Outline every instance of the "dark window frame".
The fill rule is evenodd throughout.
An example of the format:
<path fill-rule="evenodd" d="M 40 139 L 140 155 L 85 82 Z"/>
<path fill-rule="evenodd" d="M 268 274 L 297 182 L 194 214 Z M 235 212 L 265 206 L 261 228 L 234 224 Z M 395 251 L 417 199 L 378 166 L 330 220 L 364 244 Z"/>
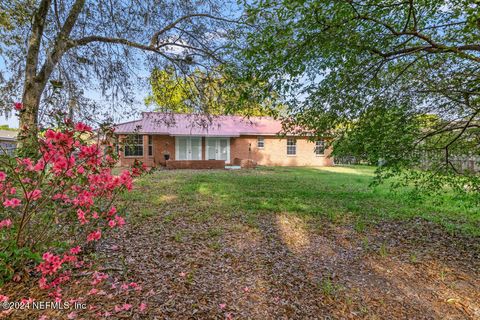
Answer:
<path fill-rule="evenodd" d="M 297 140 L 294 138 L 287 138 L 287 156 L 296 156 L 297 154 Z"/>
<path fill-rule="evenodd" d="M 143 157 L 143 135 L 133 134 L 131 135 L 127 135 L 126 140 L 125 138 L 124 156 L 127 157 Z"/>
<path fill-rule="evenodd" d="M 316 156 L 321 156 L 325 155 L 325 142 L 322 140 L 316 140 L 315 143 L 315 149 L 314 151 Z"/>
<path fill-rule="evenodd" d="M 265 141 L 264 137 L 259 136 L 258 138 L 257 136 L 257 148 L 260 149 L 264 149 L 265 145 Z"/>

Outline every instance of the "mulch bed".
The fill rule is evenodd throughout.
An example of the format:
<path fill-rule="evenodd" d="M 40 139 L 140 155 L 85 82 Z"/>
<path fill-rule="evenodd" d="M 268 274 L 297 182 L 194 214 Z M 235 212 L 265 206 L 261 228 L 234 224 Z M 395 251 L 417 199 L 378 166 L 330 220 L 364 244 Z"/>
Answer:
<path fill-rule="evenodd" d="M 98 247 L 101 267 L 116 277 L 138 282 L 149 295 L 145 298 L 148 308 L 145 315 L 133 312 L 114 314 L 108 318 L 149 319 L 417 319 L 480 319 L 480 240 L 450 235 L 435 225 L 421 220 L 405 222 L 385 222 L 363 232 L 357 232 L 353 228 L 281 213 L 264 215 L 257 218 L 254 226 L 239 213 L 234 216 L 214 216 L 203 220 L 189 214 L 167 217 L 168 213 L 163 213 L 138 223 L 131 224 Z M 32 282 L 7 286 L 3 290 L 23 297 L 36 284 Z M 84 319 L 95 318 L 94 312 L 80 314 Z"/>
<path fill-rule="evenodd" d="M 320 318 L 371 319 L 403 318 L 408 319 L 480 319 L 480 240 L 450 236 L 436 225 L 419 220 L 383 223 L 365 233 L 359 233 L 350 228 L 310 220 L 306 221 L 287 214 L 272 214 L 258 218 L 258 226 L 251 226 L 239 216 L 224 218 L 215 217 L 207 221 L 198 221 L 190 216 L 179 216 L 165 224 L 161 216 L 151 218 L 148 222 L 125 230 L 119 237 L 120 250 L 107 252 L 108 261 L 124 261 L 126 274 L 156 293 L 149 300 L 149 317 L 153 319 L 316 319 Z"/>

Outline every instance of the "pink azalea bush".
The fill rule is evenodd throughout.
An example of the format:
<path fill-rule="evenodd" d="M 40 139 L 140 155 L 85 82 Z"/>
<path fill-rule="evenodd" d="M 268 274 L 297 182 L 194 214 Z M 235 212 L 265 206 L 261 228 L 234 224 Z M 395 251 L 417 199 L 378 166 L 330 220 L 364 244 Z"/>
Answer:
<path fill-rule="evenodd" d="M 92 128 L 82 123 L 76 123 L 66 120 L 55 128 L 51 128 L 42 132 L 38 139 L 38 148 L 28 151 L 29 157 L 11 157 L 6 155 L 0 156 L 0 285 L 20 273 L 38 273 L 40 277 L 39 286 L 43 289 L 49 289 L 57 300 L 61 298 L 60 285 L 70 280 L 70 270 L 83 264 L 78 256 L 82 251 L 101 239 L 113 229 L 121 227 L 125 224 L 124 213 L 117 205 L 118 196 L 127 191 L 131 190 L 133 177 L 140 175 L 144 168 L 140 163 L 136 163 L 132 171 L 125 170 L 118 175 L 111 174 L 117 158 L 112 145 L 102 148 L 98 143 L 92 143 Z M 15 110 L 22 110 L 21 104 L 15 104 Z"/>

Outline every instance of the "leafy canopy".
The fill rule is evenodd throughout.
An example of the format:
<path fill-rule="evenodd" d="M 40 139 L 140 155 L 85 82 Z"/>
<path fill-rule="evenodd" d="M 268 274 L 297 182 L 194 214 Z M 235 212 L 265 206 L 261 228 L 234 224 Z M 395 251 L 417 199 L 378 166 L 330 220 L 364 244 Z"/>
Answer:
<path fill-rule="evenodd" d="M 365 1 L 344 0 L 334 1 L 326 0 L 306 1 L 295 0 L 291 1 L 255 1 L 248 6 L 249 21 L 257 26 L 257 32 L 245 34 L 247 45 L 244 50 L 244 70 L 269 83 L 288 100 L 292 128 L 297 125 L 320 134 L 328 133 L 333 137 L 334 155 L 353 155 L 371 162 L 382 162 L 380 177 L 406 171 L 413 167 L 423 167 L 421 184 L 436 189 L 440 185 L 451 184 L 462 189 L 479 190 L 478 177 L 470 172 L 473 166 L 460 166 L 460 159 L 480 155 L 480 10 L 478 2 L 470 0 L 428 1 L 371 0 Z"/>
<path fill-rule="evenodd" d="M 279 108 L 273 104 L 274 94 L 260 102 L 262 90 L 262 84 L 240 80 L 229 73 L 218 70 L 209 73 L 203 72 L 198 69 L 188 75 L 177 75 L 173 68 L 161 69 L 155 68 L 152 73 L 150 79 L 152 94 L 145 99 L 147 105 L 155 105 L 157 111 L 182 113 L 202 113 L 214 115 L 234 114 L 248 116 L 254 116 L 277 115 Z"/>

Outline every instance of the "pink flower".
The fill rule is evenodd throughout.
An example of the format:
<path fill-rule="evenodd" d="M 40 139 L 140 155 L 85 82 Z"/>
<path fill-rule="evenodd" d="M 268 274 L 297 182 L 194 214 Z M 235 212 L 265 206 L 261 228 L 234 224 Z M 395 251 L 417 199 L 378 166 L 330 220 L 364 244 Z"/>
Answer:
<path fill-rule="evenodd" d="M 139 307 L 139 311 L 142 312 L 144 312 L 146 310 L 147 306 L 147 304 L 146 304 L 142 302 L 143 303 L 140 303 Z"/>
<path fill-rule="evenodd" d="M 85 217 L 85 212 L 83 210 L 79 209 L 77 211 L 77 217 L 80 222 L 81 226 L 82 225 L 88 222 L 88 221 Z"/>
<path fill-rule="evenodd" d="M 76 131 L 85 132 L 91 132 L 92 130 L 93 129 L 89 126 L 83 123 L 80 122 L 75 125 L 75 129 Z"/>
<path fill-rule="evenodd" d="M 108 275 L 104 273 L 100 272 L 95 272 L 92 276 L 91 286 L 92 285 L 96 285 L 103 281 L 104 280 L 108 278 Z"/>
<path fill-rule="evenodd" d="M 42 171 L 45 167 L 45 161 L 44 163 L 43 159 L 40 159 L 35 165 L 33 168 L 33 170 L 37 172 Z"/>
<path fill-rule="evenodd" d="M 39 280 L 39 285 L 40 289 L 48 289 L 49 287 L 49 285 L 47 283 L 47 279 L 45 277 L 41 277 Z"/>
<path fill-rule="evenodd" d="M 25 184 L 29 184 L 33 182 L 32 181 L 31 179 L 27 177 L 28 178 L 25 178 L 21 179 L 21 182 Z"/>
<path fill-rule="evenodd" d="M 116 221 L 114 220 L 110 220 L 108 223 L 108 224 L 110 227 L 111 228 L 115 227 L 116 223 Z"/>
<path fill-rule="evenodd" d="M 70 254 L 71 254 L 75 255 L 80 253 L 81 251 L 81 250 L 80 246 L 77 246 L 70 249 Z"/>
<path fill-rule="evenodd" d="M 126 303 L 122 306 L 123 310 L 127 311 L 131 309 L 133 307 L 131 306 L 133 305 L 129 304 Z"/>
<path fill-rule="evenodd" d="M 31 298 L 26 299 L 28 298 L 23 298 L 21 299 L 21 303 L 25 304 L 30 303 L 31 303 L 36 300 L 34 299 L 30 297 Z"/>
<path fill-rule="evenodd" d="M 181 277 L 185 277 L 186 275 L 186 273 L 184 272 L 180 272 L 179 275 Z"/>
<path fill-rule="evenodd" d="M 42 193 L 41 190 L 36 189 L 33 191 L 27 192 L 26 194 L 26 198 L 33 201 L 38 200 L 41 196 Z"/>
<path fill-rule="evenodd" d="M 124 225 L 125 225 L 125 221 L 123 217 L 117 216 L 115 216 L 115 220 L 117 225 L 120 227 Z"/>
<path fill-rule="evenodd" d="M 62 266 L 64 262 L 64 260 L 60 258 L 60 257 L 49 252 L 47 252 L 43 254 L 42 259 L 44 261 L 37 266 L 37 270 L 41 272 L 43 276 L 44 275 L 47 275 L 56 273 Z"/>
<path fill-rule="evenodd" d="M 116 206 L 112 206 L 108 213 L 108 216 L 112 216 L 115 215 L 115 214 L 117 211 L 115 207 Z"/>
<path fill-rule="evenodd" d="M 9 192 L 11 195 L 16 194 L 16 189 L 17 188 L 13 187 L 9 189 L 11 190 Z"/>
<path fill-rule="evenodd" d="M 3 202 L 3 205 L 6 207 L 10 207 L 14 208 L 20 206 L 22 201 L 16 198 L 11 198 L 13 199 L 8 199 Z"/>
<path fill-rule="evenodd" d="M 87 242 L 99 240 L 101 237 L 101 230 L 96 230 L 98 231 L 95 231 L 91 233 L 87 236 Z"/>
<path fill-rule="evenodd" d="M 25 158 L 21 160 L 21 164 L 25 167 L 27 171 L 33 171 L 34 169 L 33 163 L 32 162 L 30 158 Z"/>
<path fill-rule="evenodd" d="M 115 305 L 114 308 L 115 312 L 121 312 L 123 309 L 121 306 L 117 305 Z"/>
<path fill-rule="evenodd" d="M 6 220 L 1 220 L 0 223 L 0 229 L 3 228 L 7 228 L 11 227 L 12 223 L 10 219 L 4 219 Z"/>
<path fill-rule="evenodd" d="M 78 313 L 72 312 L 68 314 L 67 317 L 69 319 L 76 319 L 78 315 L 76 314 Z"/>
<path fill-rule="evenodd" d="M 15 102 L 14 105 L 14 109 L 18 111 L 24 110 L 23 109 L 23 103 L 19 102 Z"/>
<path fill-rule="evenodd" d="M 224 303 L 220 304 L 219 303 L 219 308 L 223 310 L 224 309 L 226 308 L 226 304 Z"/>
<path fill-rule="evenodd" d="M 0 171 L 0 182 L 5 181 L 7 174 L 6 176 L 5 172 Z"/>
<path fill-rule="evenodd" d="M 57 194 L 53 195 L 52 200 L 58 200 L 60 199 L 66 201 L 69 199 L 67 195 L 62 193 L 55 193 Z"/>
<path fill-rule="evenodd" d="M 248 292 L 249 292 L 249 287 L 244 287 L 243 290 L 245 293 Z"/>
<path fill-rule="evenodd" d="M 98 293 L 98 289 L 94 288 L 92 288 L 88 293 L 88 295 L 94 295 Z"/>
<path fill-rule="evenodd" d="M 0 293 L 0 302 L 4 302 L 9 301 L 9 297 L 4 295 L 1 295 Z"/>

